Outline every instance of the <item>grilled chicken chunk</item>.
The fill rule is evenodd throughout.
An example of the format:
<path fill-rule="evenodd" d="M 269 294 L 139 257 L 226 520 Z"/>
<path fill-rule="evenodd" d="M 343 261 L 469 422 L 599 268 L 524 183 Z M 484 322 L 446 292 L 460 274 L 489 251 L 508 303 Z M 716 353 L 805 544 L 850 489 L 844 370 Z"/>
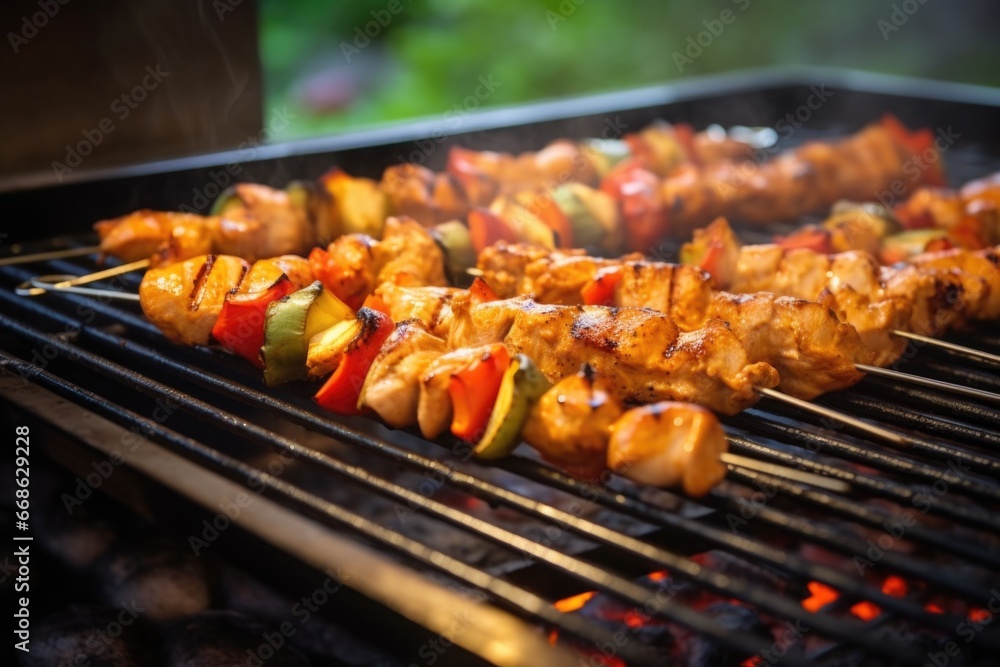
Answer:
<path fill-rule="evenodd" d="M 425 326 L 416 320 L 408 320 L 399 323 L 384 344 L 369 370 L 361 395 L 363 405 L 369 407 L 388 424 L 396 428 L 403 428 L 417 424 L 418 406 L 421 390 L 421 380 L 430 365 L 447 352 L 446 341 L 429 333 Z"/>
<path fill-rule="evenodd" d="M 168 338 L 179 343 L 203 345 L 209 343 L 211 331 L 229 293 L 251 294 L 269 289 L 284 273 L 298 289 L 313 282 L 312 274 L 306 261 L 298 256 L 283 256 L 257 261 L 252 266 L 241 258 L 227 255 L 206 255 L 147 271 L 139 288 L 140 305 L 148 319 L 161 329 Z"/>
<path fill-rule="evenodd" d="M 212 249 L 210 243 L 202 243 L 202 238 L 207 240 L 207 218 L 194 214 L 155 211 L 143 209 L 115 219 L 102 221 L 95 224 L 94 228 L 100 239 L 100 247 L 103 254 L 117 257 L 125 262 L 131 262 L 152 257 L 156 251 L 174 235 L 185 238 L 184 245 L 197 250 L 194 254 L 178 258 L 173 261 L 209 253 Z M 157 264 L 171 263 L 168 261 Z"/>
<path fill-rule="evenodd" d="M 790 219 L 831 205 L 839 199 L 865 201 L 876 191 L 888 189 L 912 155 L 908 147 L 895 139 L 892 130 L 883 124 L 874 124 L 838 142 L 812 142 L 775 156 L 749 173 L 739 162 L 720 162 L 703 169 L 683 167 L 661 183 L 660 196 L 670 215 L 671 230 L 677 232 L 690 231 L 722 215 L 741 220 L 764 223 Z M 932 169 L 923 174 L 929 179 L 938 175 Z M 915 187 L 923 184 L 919 180 L 911 185 Z"/>
<path fill-rule="evenodd" d="M 488 345 L 456 348 L 434 359 L 426 368 L 420 379 L 420 391 L 417 412 L 417 420 L 422 434 L 429 439 L 435 438 L 447 430 L 452 420 L 453 413 L 452 404 L 448 388 L 453 374 L 466 368 L 475 360 L 491 353 Z"/>
<path fill-rule="evenodd" d="M 450 305 L 453 296 L 463 291 L 457 288 L 432 286 L 428 287 L 413 287 L 401 286 L 391 282 L 385 282 L 374 293 L 381 299 L 388 309 L 390 318 L 395 322 L 399 322 L 413 319 L 419 321 L 425 328 L 436 336 L 447 337 L 453 321 L 453 313 Z"/>
<path fill-rule="evenodd" d="M 710 312 L 712 300 L 712 290 L 708 275 L 696 267 L 648 261 L 629 261 L 618 269 L 620 278 L 615 288 L 614 305 L 626 307 L 647 307 L 668 314 L 677 324 L 681 330 L 690 331 L 700 328 L 708 317 L 715 317 Z"/>
<path fill-rule="evenodd" d="M 316 235 L 304 210 L 293 204 L 286 192 L 255 184 L 243 183 L 234 186 L 234 192 L 246 205 L 223 211 L 219 216 L 202 216 L 194 214 L 142 210 L 116 219 L 98 222 L 94 227 L 100 238 L 101 252 L 128 261 L 150 258 L 153 266 L 162 266 L 206 254 L 233 255 L 249 260 L 303 252 L 311 246 Z"/>
<path fill-rule="evenodd" d="M 682 486 L 687 494 L 696 497 L 703 496 L 722 480 L 727 471 L 720 455 L 728 451 L 728 441 L 715 415 L 699 406 L 681 403 L 663 402 L 629 410 L 612 424 L 607 456 L 608 467 L 617 473 L 638 483 L 656 486 Z"/>
<path fill-rule="evenodd" d="M 589 366 L 585 366 L 583 371 L 563 378 L 544 394 L 532 407 L 522 432 L 522 438 L 540 452 L 543 458 L 565 469 L 575 476 L 587 479 L 597 478 L 607 467 L 607 453 L 612 424 L 621 416 L 625 409 L 609 379 L 595 375 Z"/>
<path fill-rule="evenodd" d="M 147 318 L 159 328 L 171 341 L 193 345 L 203 345 L 209 342 L 211 331 L 221 310 L 227 294 L 237 289 L 251 266 L 242 258 L 220 255 L 208 255 L 173 264 L 168 267 L 151 269 L 145 274 L 139 289 L 141 306 Z"/>
<path fill-rule="evenodd" d="M 990 299 L 1000 285 L 992 258 L 997 256 L 994 248 L 975 252 L 953 250 L 929 254 L 914 262 L 889 267 L 880 265 L 872 255 L 861 251 L 853 251 L 829 255 L 803 248 L 785 249 L 775 244 L 741 246 L 723 219 L 712 222 L 711 234 L 696 235 L 696 239 L 685 247 L 693 255 L 710 243 L 722 244 L 717 251 L 724 257 L 737 257 L 735 272 L 723 266 L 714 275 L 716 285 L 739 293 L 766 291 L 815 301 L 825 289 L 836 295 L 841 288 L 848 288 L 866 297 L 870 306 L 885 300 L 903 299 L 909 302 L 908 319 L 900 328 L 928 335 L 936 335 L 967 320 L 990 317 L 1000 305 Z M 898 316 L 906 310 L 897 304 L 887 309 L 895 311 L 891 319 L 898 322 Z M 858 310 L 851 308 L 835 309 L 849 317 Z M 855 322 L 848 318 L 849 323 L 870 327 L 873 320 Z"/>
<path fill-rule="evenodd" d="M 512 353 L 523 352 L 531 358 L 550 381 L 555 382 L 574 373 L 585 363 L 589 363 L 597 375 L 608 379 L 619 398 L 625 401 L 646 403 L 667 400 L 695 402 L 721 413 L 734 414 L 757 402 L 755 387 L 775 387 L 779 379 L 775 369 L 764 363 L 750 363 L 740 343 L 722 322 L 710 319 L 704 328 L 681 334 L 667 315 L 648 309 L 542 305 L 526 297 L 468 305 L 468 296 L 462 293 L 451 300 L 456 319 L 448 338 L 451 348 L 504 342 Z"/>
<path fill-rule="evenodd" d="M 328 246 L 328 252 L 335 260 L 335 273 L 331 273 L 324 284 L 345 303 L 359 303 L 378 286 L 388 282 L 400 285 L 429 286 L 441 286 L 446 284 L 443 253 L 427 231 L 411 219 L 391 217 L 386 221 L 382 240 L 378 241 L 364 234 L 351 234 L 338 237 Z"/>
<path fill-rule="evenodd" d="M 539 302 L 573 305 L 582 303 L 579 291 L 591 280 L 599 269 L 616 266 L 626 259 L 639 260 L 642 256 L 636 253 L 621 259 L 609 259 L 589 256 L 581 249 L 552 251 L 535 245 L 523 243 L 508 243 L 501 241 L 483 250 L 478 257 L 477 266 L 493 290 L 502 298 L 532 294 Z"/>
<path fill-rule="evenodd" d="M 893 335 L 893 331 L 907 328 L 911 319 L 912 303 L 904 297 L 896 296 L 873 300 L 867 295 L 859 293 L 846 284 L 837 290 L 824 289 L 816 301 L 834 311 L 840 321 L 847 323 L 854 327 L 864 345 L 873 355 L 870 364 L 882 367 L 890 366 L 902 355 L 908 343 L 905 338 Z"/>
<path fill-rule="evenodd" d="M 293 205 L 287 192 L 258 184 L 239 183 L 232 188 L 244 205 L 230 210 L 226 208 L 210 225 L 213 247 L 216 252 L 234 255 L 251 260 L 287 254 L 302 254 L 313 244 L 316 237 L 304 208 Z"/>
<path fill-rule="evenodd" d="M 966 251 L 959 249 L 954 249 L 919 255 L 911 259 L 909 263 L 918 268 L 932 269 L 944 272 L 956 272 L 962 283 L 963 289 L 970 302 L 970 316 L 975 319 L 990 320 L 1000 318 L 1000 246 L 977 251 Z M 986 293 L 978 299 L 973 295 L 980 286 Z"/>
<path fill-rule="evenodd" d="M 447 284 L 444 272 L 444 254 L 429 232 L 413 220 L 405 217 L 389 217 L 386 222 L 381 241 L 374 246 L 372 251 L 375 267 L 376 285 L 390 280 L 400 284 L 427 286 L 439 286 Z"/>
<path fill-rule="evenodd" d="M 695 331 L 704 326 L 710 317 L 725 321 L 744 347 L 751 362 L 764 362 L 777 369 L 782 379 L 780 386 L 786 392 L 805 398 L 853 385 L 864 376 L 854 368 L 854 363 L 870 363 L 874 357 L 851 326 L 838 320 L 828 306 L 793 298 L 780 298 L 772 294 L 736 295 L 725 292 L 713 293 L 708 275 L 696 267 L 644 261 L 625 261 L 598 270 L 590 266 L 590 280 L 615 277 L 614 305 L 622 307 L 650 308 L 667 314 L 682 331 Z M 517 270 L 506 272 L 504 258 L 518 266 L 518 258 L 525 253 L 493 252 L 481 263 L 487 280 L 497 274 L 515 274 Z M 560 292 L 550 291 L 539 302 L 566 305 L 578 303 L 580 295 L 560 301 Z M 536 251 L 529 267 L 542 267 L 546 263 Z M 566 265 L 558 259 L 547 264 L 555 271 Z M 581 277 L 576 284 L 586 283 L 586 272 Z M 525 285 L 527 280 L 519 280 L 516 284 Z"/>
<path fill-rule="evenodd" d="M 815 302 L 765 293 L 750 295 L 742 295 L 720 292 L 712 297 L 711 315 L 725 321 L 742 344 L 749 360 L 768 363 L 776 369 L 781 379 L 779 388 L 787 393 L 807 400 L 827 392 L 842 389 L 860 381 L 865 375 L 855 368 L 855 363 L 871 363 L 875 357 L 864 345 L 855 328 L 840 321 L 830 308 Z"/>

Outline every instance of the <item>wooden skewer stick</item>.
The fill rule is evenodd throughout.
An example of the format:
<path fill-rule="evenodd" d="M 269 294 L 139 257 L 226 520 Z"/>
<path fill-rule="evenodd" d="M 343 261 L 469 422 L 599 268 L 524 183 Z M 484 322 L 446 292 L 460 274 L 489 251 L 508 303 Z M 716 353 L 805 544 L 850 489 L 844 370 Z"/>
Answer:
<path fill-rule="evenodd" d="M 953 351 L 966 356 L 987 360 L 996 363 L 1000 363 L 1000 355 L 994 354 L 973 348 L 952 343 L 922 335 L 900 330 L 893 330 L 893 334 L 907 339 Z"/>
<path fill-rule="evenodd" d="M 60 274 L 35 277 L 18 286 L 15 291 L 18 295 L 29 296 L 37 296 L 50 291 L 65 291 L 73 293 L 106 296 L 131 300 L 138 300 L 138 295 L 122 293 L 111 290 L 97 290 L 91 289 L 83 290 L 77 286 L 105 279 L 130 272 L 147 268 L 151 262 L 147 259 L 142 259 L 134 262 L 79 276 L 75 276 Z"/>
<path fill-rule="evenodd" d="M 910 441 L 903 434 L 872 424 L 848 414 L 809 402 L 769 388 L 754 388 L 757 392 L 763 396 L 789 404 L 801 409 L 842 423 L 873 436 L 900 446 L 906 447 L 910 445 Z"/>
<path fill-rule="evenodd" d="M 40 262 L 51 260 L 84 256 L 100 252 L 100 246 L 86 246 L 76 248 L 21 255 L 16 255 L 0 259 L 0 267 L 7 266 Z"/>

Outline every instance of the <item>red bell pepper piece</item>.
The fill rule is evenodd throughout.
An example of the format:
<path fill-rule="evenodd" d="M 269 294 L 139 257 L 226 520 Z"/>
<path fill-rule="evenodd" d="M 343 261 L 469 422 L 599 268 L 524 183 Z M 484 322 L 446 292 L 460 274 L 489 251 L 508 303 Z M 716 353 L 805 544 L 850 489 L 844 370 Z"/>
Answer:
<path fill-rule="evenodd" d="M 325 287 L 353 310 L 360 308 L 368 294 L 367 288 L 359 292 L 353 292 L 351 288 L 356 288 L 356 281 L 352 280 L 349 272 L 345 272 L 338 262 L 336 258 L 323 248 L 316 247 L 312 249 L 307 259 L 314 278 L 321 281 Z"/>
<path fill-rule="evenodd" d="M 380 297 L 374 294 L 369 294 L 361 307 L 370 309 L 391 317 L 391 314 L 388 307 Z"/>
<path fill-rule="evenodd" d="M 595 278 L 582 288 L 581 295 L 585 304 L 590 305 L 613 306 L 616 287 L 622 278 L 621 267 L 614 267 L 599 271 Z"/>
<path fill-rule="evenodd" d="M 615 199 L 618 203 L 626 229 L 627 245 L 631 250 L 647 252 L 658 244 L 666 234 L 669 228 L 669 219 L 668 212 L 659 195 L 659 179 L 654 173 L 643 167 L 635 159 L 626 159 L 616 165 L 602 181 L 601 190 Z"/>
<path fill-rule="evenodd" d="M 830 254 L 833 252 L 830 231 L 813 227 L 805 227 L 787 236 L 775 236 L 775 243 L 784 249 L 788 250 L 802 248 L 825 254 Z"/>
<path fill-rule="evenodd" d="M 468 215 L 468 224 L 472 243 L 477 253 L 481 252 L 486 248 L 501 240 L 509 242 L 515 242 L 519 240 L 517 232 L 512 226 L 500 217 L 485 208 L 473 208 Z"/>
<path fill-rule="evenodd" d="M 944 187 L 946 183 L 942 158 L 935 145 L 935 137 L 933 132 L 926 127 L 912 132 L 892 114 L 884 114 L 881 120 L 882 127 L 888 132 L 895 142 L 904 147 L 917 161 L 916 165 L 921 171 L 921 177 L 916 184 L 934 187 Z"/>
<path fill-rule="evenodd" d="M 696 147 L 695 138 L 695 133 L 691 125 L 682 123 L 678 123 L 673 125 L 675 137 L 684 150 L 689 162 L 698 167 L 702 166 Z"/>
<path fill-rule="evenodd" d="M 264 341 L 264 327 L 268 305 L 295 291 L 296 287 L 286 275 L 282 275 L 270 288 L 262 292 L 246 294 L 228 294 L 212 330 L 213 337 L 228 351 L 245 359 L 257 367 L 263 369 L 264 365 L 260 358 L 260 351 Z"/>
<path fill-rule="evenodd" d="M 503 344 L 494 344 L 487 354 L 471 363 L 466 369 L 452 375 L 448 387 L 453 409 L 453 420 L 450 428 L 454 435 L 468 442 L 477 442 L 482 435 L 492 412 L 504 375 L 510 364 L 509 352 Z"/>
<path fill-rule="evenodd" d="M 574 240 L 572 224 L 570 219 L 559 207 L 549 194 L 533 196 L 529 210 L 537 215 L 542 222 L 556 233 L 558 246 L 562 248 L 574 248 Z"/>
<path fill-rule="evenodd" d="M 471 294 L 473 303 L 479 304 L 498 300 L 499 297 L 486 281 L 480 277 L 476 277 L 469 289 Z"/>
<path fill-rule="evenodd" d="M 347 348 L 336 370 L 316 394 L 314 398 L 320 406 L 338 414 L 349 415 L 360 414 L 357 405 L 362 387 L 370 367 L 385 341 L 393 331 L 394 326 L 390 318 L 382 312 L 362 307 L 356 315 L 364 324 L 361 332 Z"/>
<path fill-rule="evenodd" d="M 452 147 L 449 152 L 446 168 L 447 173 L 453 176 L 462 187 L 470 203 L 479 206 L 487 206 L 497 194 L 497 183 L 490 175 L 490 171 L 495 171 L 498 166 L 500 158 L 496 153 L 473 151 L 459 147 Z"/>
<path fill-rule="evenodd" d="M 989 246 L 988 235 L 983 220 L 973 216 L 965 216 L 955 224 L 948 231 L 948 238 L 958 246 L 967 250 L 976 250 L 983 249 Z"/>

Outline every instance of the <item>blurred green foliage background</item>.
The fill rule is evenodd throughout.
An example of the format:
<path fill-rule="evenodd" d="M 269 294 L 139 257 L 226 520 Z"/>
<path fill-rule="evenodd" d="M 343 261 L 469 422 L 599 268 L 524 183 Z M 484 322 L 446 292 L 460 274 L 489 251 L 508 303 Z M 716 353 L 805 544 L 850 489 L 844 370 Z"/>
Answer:
<path fill-rule="evenodd" d="M 610 0 L 360 0 L 333 2 L 321 0 L 260 0 L 261 48 L 265 87 L 265 110 L 287 107 L 296 118 L 275 140 L 335 132 L 417 117 L 441 115 L 473 94 L 482 76 L 499 84 L 481 105 L 501 105 L 640 86 L 738 69 L 775 65 L 822 65 L 1000 86 L 1000 34 L 1000 3 L 989 0 L 900 0 L 801 2 L 774 0 L 635 0 L 617 3 Z"/>

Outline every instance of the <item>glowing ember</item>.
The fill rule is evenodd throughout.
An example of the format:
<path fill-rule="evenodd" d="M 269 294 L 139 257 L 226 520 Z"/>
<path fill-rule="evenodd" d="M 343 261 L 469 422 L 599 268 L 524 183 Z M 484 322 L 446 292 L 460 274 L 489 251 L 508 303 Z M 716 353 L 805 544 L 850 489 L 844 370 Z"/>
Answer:
<path fill-rule="evenodd" d="M 803 600 L 801 604 L 807 611 L 816 612 L 835 600 L 839 597 L 839 593 L 834 589 L 824 584 L 814 581 L 810 581 L 807 586 L 811 596 Z"/>
<path fill-rule="evenodd" d="M 594 590 L 556 601 L 553 606 L 558 610 L 564 613 L 575 611 L 583 607 L 596 593 Z"/>
<path fill-rule="evenodd" d="M 888 595 L 895 597 L 905 597 L 908 592 L 908 586 L 905 580 L 899 577 L 890 575 L 884 580 L 882 587 L 882 591 Z"/>
<path fill-rule="evenodd" d="M 870 602 L 863 601 L 856 604 L 850 608 L 851 613 L 862 620 L 867 622 L 872 620 L 881 614 L 881 609 L 876 605 Z"/>
<path fill-rule="evenodd" d="M 942 608 L 937 605 L 933 603 L 928 603 L 924 608 L 927 612 L 938 614 L 943 614 L 944 612 Z"/>
<path fill-rule="evenodd" d="M 627 627 L 635 629 L 640 628 L 646 625 L 646 620 L 639 614 L 633 611 L 629 611 L 624 617 L 623 620 Z"/>
<path fill-rule="evenodd" d="M 665 570 L 650 573 L 647 578 L 652 581 L 658 581 L 665 580 L 668 576 L 668 572 Z"/>
<path fill-rule="evenodd" d="M 763 663 L 762 657 L 758 656 L 753 656 L 740 663 L 739 667 L 757 667 Z"/>
<path fill-rule="evenodd" d="M 988 623 L 992 618 L 992 614 L 989 610 L 982 608 L 971 608 L 968 613 L 968 619 L 976 623 L 982 623 L 980 624 Z"/>
<path fill-rule="evenodd" d="M 559 634 L 557 630 L 554 629 L 549 632 L 548 639 L 550 645 L 555 646 L 557 643 Z"/>

